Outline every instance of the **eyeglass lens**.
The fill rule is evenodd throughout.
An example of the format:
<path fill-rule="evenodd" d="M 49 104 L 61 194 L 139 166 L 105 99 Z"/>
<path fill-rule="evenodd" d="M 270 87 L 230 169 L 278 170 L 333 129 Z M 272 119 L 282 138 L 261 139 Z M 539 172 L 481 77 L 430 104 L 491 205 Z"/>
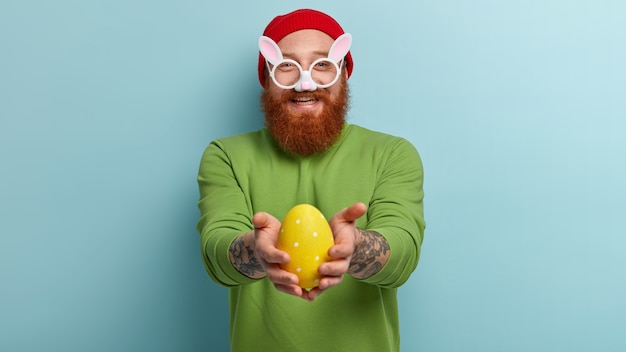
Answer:
<path fill-rule="evenodd" d="M 325 59 L 315 60 L 310 69 L 311 78 L 317 85 L 325 85 L 331 83 L 339 73 L 336 65 L 331 60 Z M 301 72 L 301 68 L 293 61 L 287 60 L 278 64 L 274 71 L 274 79 L 280 84 L 286 86 L 291 86 L 296 84 L 300 78 Z"/>

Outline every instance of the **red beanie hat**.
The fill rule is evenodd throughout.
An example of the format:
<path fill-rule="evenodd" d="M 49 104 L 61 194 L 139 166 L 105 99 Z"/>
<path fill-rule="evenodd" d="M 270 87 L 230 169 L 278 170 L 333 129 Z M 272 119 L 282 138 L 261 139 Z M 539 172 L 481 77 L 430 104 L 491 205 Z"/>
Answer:
<path fill-rule="evenodd" d="M 308 29 L 313 29 L 321 31 L 327 34 L 334 40 L 344 33 L 344 31 L 337 21 L 328 15 L 319 11 L 310 9 L 300 9 L 289 13 L 275 17 L 266 27 L 263 35 L 268 37 L 277 43 L 283 38 L 289 34 L 299 30 Z M 259 52 L 258 65 L 258 75 L 261 85 L 264 86 L 265 80 L 264 70 L 265 68 L 265 58 Z M 348 77 L 351 75 L 353 68 L 352 53 L 348 52 L 345 59 Z"/>

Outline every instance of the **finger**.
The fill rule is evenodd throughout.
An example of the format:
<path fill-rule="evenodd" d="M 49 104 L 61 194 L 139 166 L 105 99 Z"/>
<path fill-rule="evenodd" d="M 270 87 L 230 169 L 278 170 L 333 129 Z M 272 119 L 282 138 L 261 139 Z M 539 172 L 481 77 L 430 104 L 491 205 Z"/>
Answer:
<path fill-rule="evenodd" d="M 335 245 L 331 246 L 331 247 L 328 251 L 329 256 L 335 259 L 341 259 L 349 257 L 354 253 L 354 237 L 345 236 L 337 236 L 335 239 Z M 348 237 L 344 239 L 343 237 Z"/>
<path fill-rule="evenodd" d="M 349 268 L 349 260 L 337 260 L 321 264 L 318 269 L 318 273 L 323 276 L 332 276 L 337 277 L 346 274 Z"/>
<path fill-rule="evenodd" d="M 259 231 L 255 231 L 255 251 L 258 257 L 261 261 L 265 261 L 269 263 L 283 264 L 290 262 L 290 257 L 288 253 L 277 248 L 276 247 L 276 239 L 271 237 L 272 236 L 261 230 L 257 230 Z"/>
<path fill-rule="evenodd" d="M 320 287 L 317 287 L 313 288 L 307 292 L 306 289 L 303 293 L 303 297 L 304 296 L 306 295 L 305 299 L 311 302 L 317 297 L 322 294 L 325 290 L 326 289 L 321 289 Z"/>
<path fill-rule="evenodd" d="M 260 258 L 270 263 L 286 263 L 290 261 L 290 257 L 286 252 L 278 250 L 276 247 L 276 242 L 280 225 L 280 224 L 271 214 L 264 212 L 258 212 L 253 217 L 253 222 L 255 229 L 254 233 L 255 237 L 255 246 L 257 254 Z"/>
<path fill-rule="evenodd" d="M 343 276 L 334 277 L 332 276 L 328 276 L 330 277 L 325 277 L 320 280 L 320 283 L 318 287 L 321 291 L 320 293 L 329 288 L 335 286 L 339 285 L 342 281 L 343 280 Z"/>
<path fill-rule="evenodd" d="M 265 212 L 257 212 L 253 217 L 253 222 L 255 229 L 265 229 L 271 227 L 273 220 L 271 215 Z"/>
<path fill-rule="evenodd" d="M 340 211 L 337 215 L 337 220 L 343 222 L 352 222 L 356 220 L 365 214 L 367 210 L 367 208 L 365 204 L 361 202 L 358 202 Z"/>
<path fill-rule="evenodd" d="M 303 289 L 296 285 L 292 285 L 274 284 L 275 288 L 281 292 L 292 295 L 300 297 L 304 296 L 303 295 Z"/>
<path fill-rule="evenodd" d="M 277 264 L 285 264 L 291 261 L 289 254 L 276 248 L 273 243 L 267 243 L 267 241 L 261 240 L 257 240 L 256 244 L 257 246 L 257 256 L 262 260 L 268 263 Z"/>
<path fill-rule="evenodd" d="M 294 274 L 286 271 L 282 269 L 277 265 L 272 265 L 266 268 L 266 273 L 269 280 L 275 284 L 288 285 L 298 285 L 299 281 L 298 277 Z"/>

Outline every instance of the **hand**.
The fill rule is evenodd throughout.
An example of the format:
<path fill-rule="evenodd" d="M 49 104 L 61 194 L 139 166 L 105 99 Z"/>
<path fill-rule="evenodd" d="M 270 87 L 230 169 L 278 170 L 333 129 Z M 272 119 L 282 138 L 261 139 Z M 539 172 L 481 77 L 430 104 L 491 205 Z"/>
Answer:
<path fill-rule="evenodd" d="M 367 209 L 366 205 L 362 203 L 356 203 L 342 210 L 333 216 L 329 222 L 334 238 L 335 244 L 329 249 L 328 254 L 334 260 L 320 265 L 318 271 L 322 277 L 319 286 L 313 289 L 308 292 L 308 299 L 312 300 L 330 287 L 338 285 L 342 282 L 343 275 L 347 273 L 360 235 L 360 233 L 356 226 L 356 220 L 366 213 Z"/>
<path fill-rule="evenodd" d="M 307 291 L 298 286 L 299 279 L 296 275 L 281 269 L 279 265 L 287 263 L 291 260 L 289 254 L 276 248 L 276 245 L 281 224 L 279 220 L 267 213 L 263 212 L 259 212 L 253 216 L 253 223 L 255 228 L 253 233 L 254 239 L 254 247 L 255 255 L 260 264 L 263 268 L 268 278 L 279 291 L 289 294 L 301 297 L 307 300 L 311 301 L 312 299 Z"/>

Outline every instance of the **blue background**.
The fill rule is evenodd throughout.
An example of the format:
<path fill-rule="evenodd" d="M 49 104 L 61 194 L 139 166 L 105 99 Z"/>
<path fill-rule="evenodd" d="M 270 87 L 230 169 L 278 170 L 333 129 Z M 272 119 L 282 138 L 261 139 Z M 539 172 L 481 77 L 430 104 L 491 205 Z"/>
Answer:
<path fill-rule="evenodd" d="M 626 171 L 626 87 L 626 3 L 618 0 L 432 1 L 321 1 L 296 3 L 227 1 L 61 1 L 4 0 L 0 12 L 0 351 L 223 351 L 227 349 L 227 290 L 211 282 L 201 264 L 195 227 L 198 216 L 196 174 L 201 153 L 211 139 L 262 127 L 256 71 L 257 39 L 272 16 L 300 7 L 315 7 L 333 14 L 354 37 L 351 123 L 405 137 L 418 148 L 424 160 L 427 228 L 420 266 L 400 292 L 403 351 L 626 351 L 626 303 L 624 207 Z"/>

